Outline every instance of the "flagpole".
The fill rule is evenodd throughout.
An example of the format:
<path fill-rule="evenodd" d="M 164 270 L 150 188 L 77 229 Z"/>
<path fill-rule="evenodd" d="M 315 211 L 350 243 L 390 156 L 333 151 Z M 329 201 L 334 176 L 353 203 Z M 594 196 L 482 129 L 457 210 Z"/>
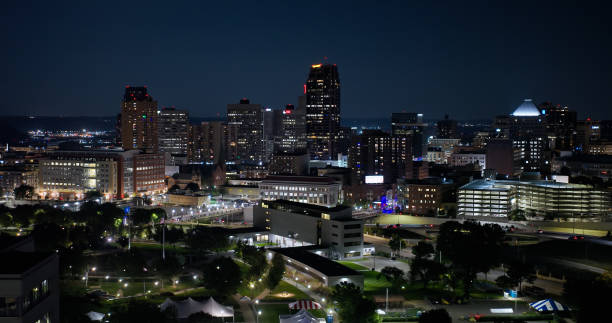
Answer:
<path fill-rule="evenodd" d="M 165 260 L 165 222 L 163 218 L 162 219 L 163 223 L 162 224 L 162 259 Z"/>

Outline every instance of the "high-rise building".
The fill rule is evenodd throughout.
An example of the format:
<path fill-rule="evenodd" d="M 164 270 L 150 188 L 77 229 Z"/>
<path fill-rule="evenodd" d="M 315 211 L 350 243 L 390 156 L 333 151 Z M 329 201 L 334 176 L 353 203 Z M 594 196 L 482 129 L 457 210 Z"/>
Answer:
<path fill-rule="evenodd" d="M 294 153 L 300 151 L 304 151 L 306 148 L 305 133 L 305 111 L 297 109 L 289 103 L 282 111 L 280 126 L 280 131 L 277 151 L 284 153 Z"/>
<path fill-rule="evenodd" d="M 426 153 L 423 148 L 424 144 L 424 136 L 423 134 L 425 125 L 423 122 L 423 114 L 407 112 L 403 112 L 399 113 L 392 113 L 391 120 L 391 125 L 392 135 L 397 136 L 409 137 L 411 142 L 412 158 L 418 159 L 423 157 Z"/>
<path fill-rule="evenodd" d="M 157 102 L 147 92 L 147 87 L 135 87 L 127 86 L 125 92 L 121 106 L 121 142 L 124 150 L 139 149 L 158 151 L 158 119 Z"/>
<path fill-rule="evenodd" d="M 458 138 L 457 127 L 457 121 L 455 120 L 449 119 L 449 115 L 445 115 L 444 119 L 437 122 L 437 137 L 445 139 Z"/>
<path fill-rule="evenodd" d="M 225 136 L 227 125 L 220 121 L 210 121 L 208 122 L 202 122 L 199 124 L 190 125 L 188 149 L 188 158 L 189 162 L 193 163 L 216 164 L 225 162 Z"/>
<path fill-rule="evenodd" d="M 160 151 L 169 153 L 174 156 L 177 155 L 186 155 L 187 151 L 189 130 L 189 115 L 187 111 L 183 110 L 178 110 L 174 108 L 163 108 L 159 114 L 158 134 L 159 142 L 159 149 Z"/>
<path fill-rule="evenodd" d="M 335 157 L 336 147 L 336 137 L 340 127 L 340 80 L 337 66 L 328 64 L 318 64 L 312 65 L 305 85 L 306 105 L 306 130 L 309 152 L 312 159 L 327 160 Z"/>
<path fill-rule="evenodd" d="M 353 183 L 364 183 L 365 176 L 382 175 L 385 183 L 395 183 L 398 178 L 405 176 L 406 167 L 411 160 L 411 152 L 410 137 L 391 135 L 380 130 L 364 130 L 362 134 L 353 136 L 351 145 L 349 149 L 349 166 L 352 170 L 354 178 Z"/>
<path fill-rule="evenodd" d="M 546 119 L 542 116 L 541 112 L 533 103 L 531 99 L 526 99 L 510 116 L 498 116 L 494 121 L 492 132 L 496 138 L 504 138 L 512 140 L 514 148 L 518 149 L 519 158 L 520 158 L 519 168 L 521 172 L 547 172 L 550 167 L 550 162 L 547 157 L 548 145 L 548 139 L 546 127 Z"/>
<path fill-rule="evenodd" d="M 239 163 L 260 163 L 263 159 L 263 118 L 261 104 L 251 104 L 247 98 L 242 98 L 239 104 L 227 104 L 227 121 L 229 126 L 234 125 L 237 127 L 235 146 L 235 155 L 227 156 L 229 160 Z"/>
<path fill-rule="evenodd" d="M 572 150 L 574 146 L 574 142 L 577 122 L 577 115 L 576 111 L 571 110 L 567 107 L 562 107 L 559 105 L 555 105 L 549 102 L 545 102 L 538 106 L 546 121 L 547 130 L 551 148 L 558 150 Z"/>

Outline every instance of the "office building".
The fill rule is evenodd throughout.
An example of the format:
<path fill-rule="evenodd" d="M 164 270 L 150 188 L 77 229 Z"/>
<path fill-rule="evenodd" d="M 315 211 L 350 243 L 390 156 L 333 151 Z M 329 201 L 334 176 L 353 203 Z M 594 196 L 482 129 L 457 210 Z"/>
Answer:
<path fill-rule="evenodd" d="M 189 136 L 187 153 L 189 162 L 192 163 L 216 164 L 225 162 L 226 142 L 226 134 L 228 130 L 228 125 L 220 121 L 206 121 L 199 124 L 190 125 L 189 132 Z"/>
<path fill-rule="evenodd" d="M 40 176 L 38 189 L 40 197 L 54 199 L 60 198 L 69 200 L 82 198 L 87 191 L 98 190 L 106 199 L 121 198 L 138 194 L 146 194 L 159 193 L 165 191 L 164 154 L 142 153 L 136 150 L 122 152 L 114 151 L 57 151 L 50 153 L 39 161 L 39 172 Z"/>
<path fill-rule="evenodd" d="M 537 180 L 531 181 L 487 180 L 475 180 L 461 187 L 458 192 L 458 215 L 465 217 L 506 217 L 514 210 L 518 210 L 528 217 L 538 217 L 550 220 L 557 218 L 608 217 L 612 206 L 610 192 L 594 188 L 588 185 L 576 184 Z"/>
<path fill-rule="evenodd" d="M 397 199 L 403 213 L 407 213 L 424 216 L 433 216 L 437 215 L 442 206 L 444 193 L 452 188 L 453 186 L 439 178 L 433 178 L 432 177 L 419 180 L 407 180 L 397 185 Z"/>
<path fill-rule="evenodd" d="M 16 188 L 22 185 L 27 185 L 37 189 L 38 185 L 39 174 L 37 169 L 30 169 L 25 167 L 19 166 L 10 166 L 6 167 L 0 167 L 0 192 L 6 193 L 13 192 L 15 188 Z"/>
<path fill-rule="evenodd" d="M 308 164 L 309 156 L 305 152 L 299 153 L 285 153 L 280 152 L 273 154 L 269 166 L 269 175 L 288 175 L 301 176 L 308 175 Z"/>
<path fill-rule="evenodd" d="M 449 119 L 449 115 L 445 115 L 444 119 L 437 122 L 437 138 L 447 139 L 458 138 L 459 138 L 457 131 L 457 121 L 455 120 Z"/>
<path fill-rule="evenodd" d="M 140 149 L 154 151 L 158 151 L 158 119 L 157 102 L 148 93 L 146 87 L 136 87 L 126 86 L 125 93 L 121 105 L 121 143 L 124 150 Z"/>
<path fill-rule="evenodd" d="M 308 204 L 283 200 L 276 200 L 272 201 L 263 201 L 253 209 L 253 226 L 269 230 L 269 240 L 282 245 L 282 239 L 290 238 L 301 245 L 316 245 L 327 249 L 328 253 L 326 256 L 331 259 L 340 259 L 360 257 L 363 252 L 363 220 L 352 219 L 352 207 L 338 206 L 331 208 Z"/>
<path fill-rule="evenodd" d="M 306 134 L 308 149 L 311 159 L 326 160 L 335 158 L 336 152 L 337 135 L 340 129 L 340 80 L 337 66 L 328 64 L 318 64 L 312 65 L 305 85 L 306 107 Z"/>
<path fill-rule="evenodd" d="M 542 116 L 541 112 L 533 103 L 531 99 L 525 99 L 523 103 L 509 116 L 498 116 L 493 125 L 494 138 L 503 138 L 512 140 L 514 148 L 518 149 L 518 153 L 520 157 L 520 162 L 517 168 L 522 172 L 548 172 L 550 168 L 550 163 L 548 149 L 549 145 L 546 127 L 546 119 Z"/>
<path fill-rule="evenodd" d="M 280 199 L 329 207 L 334 207 L 343 202 L 342 193 L 342 184 L 335 182 L 332 178 L 326 177 L 304 176 L 267 176 L 259 185 L 261 198 L 264 200 L 276 200 Z"/>
<path fill-rule="evenodd" d="M 413 159 L 418 159 L 427 154 L 423 147 L 424 145 L 424 137 L 423 133 L 426 125 L 423 121 L 423 114 L 407 112 L 402 112 L 400 113 L 392 113 L 391 120 L 391 134 L 394 136 L 398 136 L 410 138 L 411 142 L 411 153 Z"/>
<path fill-rule="evenodd" d="M 280 125 L 280 131 L 278 137 L 278 143 L 276 151 L 283 153 L 294 153 L 302 151 L 306 151 L 305 124 L 305 110 L 296 109 L 293 105 L 289 104 L 282 110 Z"/>
<path fill-rule="evenodd" d="M 59 285 L 59 262 L 58 257 L 55 253 L 35 252 L 33 240 L 29 237 L 17 237 L 1 236 L 0 241 L 1 248 L 0 255 L 4 261 L 0 269 L 0 321 L 10 323 L 60 323 L 59 300 L 60 296 Z"/>
<path fill-rule="evenodd" d="M 410 137 L 399 135 L 391 135 L 379 130 L 364 130 L 361 135 L 357 135 L 353 136 L 349 152 L 349 166 L 352 170 L 354 175 L 355 183 L 365 183 L 365 176 L 374 175 L 382 175 L 385 183 L 394 183 L 399 178 L 404 177 L 407 164 L 412 161 Z"/>
<path fill-rule="evenodd" d="M 497 139 L 495 138 L 488 141 L 486 148 L 486 168 L 494 170 L 497 174 L 509 176 L 516 176 L 520 174 L 520 151 L 514 147 L 513 142 L 508 139 Z"/>
<path fill-rule="evenodd" d="M 227 104 L 227 122 L 230 130 L 235 131 L 231 133 L 230 142 L 231 154 L 227 155 L 228 160 L 237 163 L 258 163 L 263 161 L 263 118 L 262 109 L 260 104 L 251 104 L 247 98 L 242 98 L 239 104 Z"/>
<path fill-rule="evenodd" d="M 159 151 L 168 153 L 172 156 L 186 156 L 188 147 L 189 137 L 189 115 L 187 111 L 173 108 L 163 108 L 159 114 L 159 122 L 158 126 L 159 134 Z"/>
<path fill-rule="evenodd" d="M 455 151 L 451 155 L 450 166 L 455 167 L 460 167 L 470 165 L 476 165 L 482 170 L 487 169 L 486 158 L 486 154 L 485 150 L 480 149 L 473 147 L 455 147 Z"/>
<path fill-rule="evenodd" d="M 549 102 L 545 102 L 538 106 L 546 121 L 546 125 L 548 134 L 548 139 L 550 142 L 550 146 L 552 149 L 568 151 L 573 150 L 577 123 L 577 115 L 576 111 L 571 110 L 567 107 L 563 107 L 559 105 L 555 105 Z"/>

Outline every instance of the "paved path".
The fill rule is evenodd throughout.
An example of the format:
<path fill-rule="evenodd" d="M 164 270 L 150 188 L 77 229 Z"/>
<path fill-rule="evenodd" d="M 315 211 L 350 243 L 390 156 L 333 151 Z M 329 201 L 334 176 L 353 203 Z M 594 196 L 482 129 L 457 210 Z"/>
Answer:
<path fill-rule="evenodd" d="M 250 302 L 244 302 L 240 301 L 241 295 L 239 294 L 235 294 L 231 296 L 239 306 L 243 317 L 244 322 L 251 323 L 255 323 L 256 321 L 251 305 L 250 307 Z"/>
<path fill-rule="evenodd" d="M 385 267 L 395 267 L 400 269 L 406 273 L 410 272 L 410 265 L 405 262 L 397 260 L 392 260 L 388 258 L 379 256 L 367 257 L 360 260 L 355 261 L 347 260 L 363 266 L 369 269 L 373 268 L 375 262 L 375 271 L 381 271 Z"/>

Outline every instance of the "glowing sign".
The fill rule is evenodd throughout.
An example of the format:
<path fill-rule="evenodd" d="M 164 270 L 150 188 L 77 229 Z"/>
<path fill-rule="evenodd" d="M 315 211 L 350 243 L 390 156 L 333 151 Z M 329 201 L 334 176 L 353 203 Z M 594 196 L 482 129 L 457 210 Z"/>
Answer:
<path fill-rule="evenodd" d="M 315 64 L 317 65 L 312 65 L 312 68 L 320 68 L 322 64 Z"/>
<path fill-rule="evenodd" d="M 365 176 L 365 183 L 368 184 L 380 184 L 384 183 L 384 176 L 382 175 L 367 175 L 369 176 Z"/>

